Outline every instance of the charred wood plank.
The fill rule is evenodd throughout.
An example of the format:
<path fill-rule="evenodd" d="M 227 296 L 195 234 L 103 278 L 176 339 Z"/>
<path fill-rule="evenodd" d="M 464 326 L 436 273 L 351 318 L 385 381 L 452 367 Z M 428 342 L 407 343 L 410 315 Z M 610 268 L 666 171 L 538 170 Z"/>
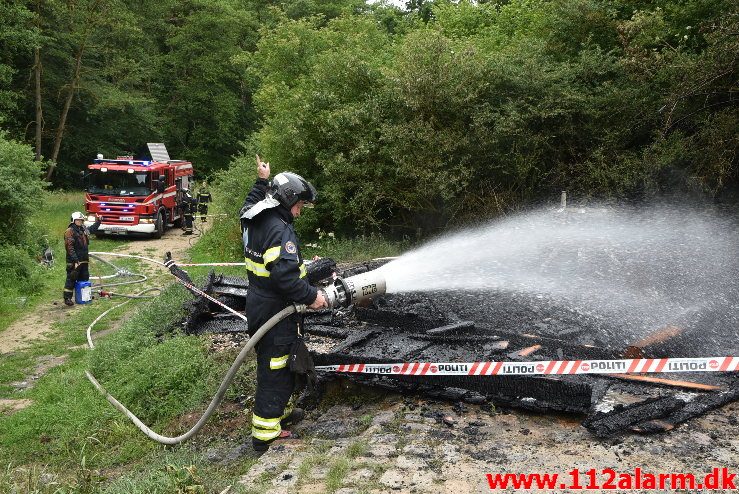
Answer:
<path fill-rule="evenodd" d="M 672 396 L 650 399 L 628 406 L 620 406 L 609 412 L 597 412 L 586 418 L 582 425 L 597 437 L 606 437 L 623 432 L 635 424 L 660 419 L 669 415 L 683 408 L 687 402 L 685 397 Z"/>
<path fill-rule="evenodd" d="M 320 325 L 316 324 L 305 325 L 305 332 L 309 334 L 319 336 L 337 339 L 343 339 L 348 337 L 350 333 L 350 330 L 343 328 L 339 328 L 331 326 Z"/>
<path fill-rule="evenodd" d="M 461 321 L 455 323 L 427 330 L 424 334 L 431 336 L 436 336 L 454 334 L 470 329 L 472 329 L 475 327 L 475 323 L 472 321 Z"/>
<path fill-rule="evenodd" d="M 536 343 L 540 344 L 545 348 L 562 348 L 562 356 L 558 359 L 579 360 L 595 360 L 620 358 L 620 352 L 611 349 L 589 345 L 583 345 L 560 339 L 542 336 L 523 333 L 516 333 L 497 329 L 494 327 L 487 328 L 481 325 L 477 326 L 487 330 L 490 334 L 509 341 L 513 345 L 529 346 Z"/>
<path fill-rule="evenodd" d="M 586 413 L 590 406 L 590 387 L 588 383 L 562 379 L 527 376 L 478 376 L 474 377 L 454 376 L 427 378 L 419 376 L 374 376 L 358 375 L 350 378 L 361 383 L 377 386 L 396 392 L 412 392 L 454 401 L 462 400 L 474 403 L 479 400 L 478 395 L 499 404 L 532 410 L 577 413 Z"/>
<path fill-rule="evenodd" d="M 462 335 L 452 335 L 448 336 L 440 335 L 412 334 L 411 337 L 416 340 L 425 341 L 448 344 L 461 344 L 468 343 L 483 344 L 487 347 L 492 348 L 497 348 L 501 350 L 508 348 L 509 342 L 505 340 L 500 340 L 500 338 L 496 336 Z"/>
<path fill-rule="evenodd" d="M 739 384 L 728 390 L 699 395 L 694 398 L 683 407 L 660 419 L 651 420 L 640 422 L 632 426 L 631 430 L 642 433 L 664 432 L 672 429 L 679 424 L 690 419 L 739 399 Z"/>
<path fill-rule="evenodd" d="M 592 381 L 567 377 L 539 376 L 387 376 L 361 374 L 345 374 L 346 378 L 359 383 L 371 385 L 398 392 L 415 392 L 442 397 L 448 394 L 444 391 L 449 389 L 466 390 L 486 397 L 498 403 L 534 410 L 545 411 L 545 410 L 577 413 L 585 413 L 591 408 Z M 316 365 L 352 364 L 361 363 L 374 364 L 398 362 L 384 359 L 355 355 L 340 354 L 333 352 L 329 354 L 313 354 Z"/>
<path fill-rule="evenodd" d="M 443 318 L 431 318 L 425 317 L 413 312 L 405 312 L 392 310 L 371 308 L 355 307 L 355 316 L 360 320 L 383 326 L 390 327 L 401 328 L 413 331 L 426 331 L 447 323 Z"/>
<path fill-rule="evenodd" d="M 346 339 L 346 340 L 332 350 L 332 353 L 336 354 L 340 354 L 355 345 L 361 344 L 370 338 L 382 332 L 380 329 L 373 328 L 371 329 L 352 331 Z"/>

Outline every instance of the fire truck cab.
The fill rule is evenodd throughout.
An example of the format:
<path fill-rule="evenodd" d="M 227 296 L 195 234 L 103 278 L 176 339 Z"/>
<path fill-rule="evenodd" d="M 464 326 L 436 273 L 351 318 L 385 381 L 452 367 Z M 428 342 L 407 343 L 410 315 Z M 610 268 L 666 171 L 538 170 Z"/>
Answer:
<path fill-rule="evenodd" d="M 158 156 L 152 151 L 152 160 L 136 160 L 131 156 L 120 156 L 115 159 L 105 159 L 100 155 L 87 167 L 86 182 L 85 208 L 88 215 L 84 225 L 90 226 L 94 223 L 95 215 L 102 221 L 97 233 L 109 235 L 134 235 L 139 234 L 160 238 L 169 224 L 178 224 L 182 218 L 182 190 L 192 188 L 193 168 L 191 161 L 171 160 L 164 150 L 165 156 Z"/>

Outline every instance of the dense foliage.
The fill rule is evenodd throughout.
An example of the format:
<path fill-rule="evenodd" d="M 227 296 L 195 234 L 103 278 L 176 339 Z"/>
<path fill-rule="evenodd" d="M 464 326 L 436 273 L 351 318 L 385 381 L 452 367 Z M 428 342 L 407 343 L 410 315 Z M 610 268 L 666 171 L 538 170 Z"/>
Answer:
<path fill-rule="evenodd" d="M 556 195 L 564 188 L 577 197 L 639 198 L 666 191 L 690 191 L 719 199 L 736 198 L 739 181 L 737 161 L 739 114 L 736 97 L 739 11 L 732 0 L 515 0 L 499 3 L 441 0 L 408 2 L 406 9 L 354 0 L 201 0 L 146 2 L 123 0 L 80 0 L 73 2 L 13 0 L 0 6 L 0 122 L 14 138 L 36 145 L 40 155 L 58 165 L 52 179 L 67 184 L 94 154 L 138 153 L 143 142 L 165 141 L 174 157 L 192 159 L 200 173 L 211 177 L 233 160 L 235 170 L 221 186 L 222 198 L 242 194 L 232 186 L 256 150 L 272 162 L 275 171 L 291 169 L 316 182 L 323 200 L 309 221 L 311 228 L 347 233 L 430 231 L 483 215 L 493 215 Z M 252 177 L 243 174 L 245 188 Z"/>
<path fill-rule="evenodd" d="M 315 179 L 327 199 L 322 210 L 338 230 L 370 230 L 389 227 L 434 229 L 448 226 L 452 221 L 494 214 L 568 190 L 578 197 L 640 197 L 669 188 L 702 190 L 716 196 L 737 185 L 738 114 L 736 94 L 739 17 L 729 2 L 712 1 L 623 3 L 576 0 L 565 2 L 532 0 L 508 2 L 504 5 L 434 2 L 427 24 L 405 15 L 388 30 L 383 13 L 335 19 L 324 25 L 313 20 L 286 20 L 261 38 L 250 67 L 264 75 L 254 98 L 265 122 L 254 140 L 266 155 L 287 169 L 296 169 Z"/>
<path fill-rule="evenodd" d="M 33 229 L 31 223 L 32 213 L 42 205 L 45 185 L 40 176 L 42 163 L 35 161 L 30 146 L 8 139 L 4 133 L 0 131 L 0 229 L 3 233 L 0 237 L 0 278 L 6 281 L 0 289 L 0 298 L 4 299 L 17 291 L 26 294 L 33 292 L 37 289 L 36 284 L 41 275 L 34 258 L 38 253 L 41 238 Z M 4 302 L 0 302 L 1 310 Z"/>

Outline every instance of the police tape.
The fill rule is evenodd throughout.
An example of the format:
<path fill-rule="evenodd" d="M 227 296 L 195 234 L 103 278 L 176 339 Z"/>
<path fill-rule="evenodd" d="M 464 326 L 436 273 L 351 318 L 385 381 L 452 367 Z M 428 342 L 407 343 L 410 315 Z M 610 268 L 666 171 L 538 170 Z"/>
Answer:
<path fill-rule="evenodd" d="M 509 375 L 556 375 L 601 374 L 658 373 L 687 372 L 730 372 L 739 371 L 739 357 L 721 357 L 634 359 L 612 360 L 577 360 L 514 362 L 488 362 L 446 363 L 427 362 L 372 364 L 349 364 L 316 366 L 316 370 L 329 372 L 391 375 L 426 376 L 486 376 Z"/>
<path fill-rule="evenodd" d="M 203 297 L 247 322 L 247 318 L 242 314 L 196 287 L 186 281 L 175 275 L 175 278 L 178 282 L 191 291 Z M 172 266 L 177 267 L 182 266 L 182 264 L 177 264 L 173 259 L 168 259 L 163 263 L 159 263 L 171 270 Z"/>

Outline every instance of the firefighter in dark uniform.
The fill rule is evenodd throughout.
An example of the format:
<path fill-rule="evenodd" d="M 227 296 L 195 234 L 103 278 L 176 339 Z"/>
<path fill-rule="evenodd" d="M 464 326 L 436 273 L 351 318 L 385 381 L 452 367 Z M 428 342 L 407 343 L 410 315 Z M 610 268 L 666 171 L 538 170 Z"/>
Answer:
<path fill-rule="evenodd" d="M 100 225 L 100 219 L 96 217 L 96 221 L 89 229 L 84 226 L 85 215 L 80 212 L 74 212 L 71 216 L 70 224 L 64 234 L 64 239 L 66 254 L 66 271 L 67 275 L 63 295 L 65 305 L 70 306 L 74 305 L 72 298 L 74 293 L 75 281 L 89 281 L 89 235 L 96 233 Z"/>
<path fill-rule="evenodd" d="M 304 206 L 316 202 L 316 191 L 311 184 L 298 175 L 291 173 L 281 173 L 275 176 L 271 186 L 267 180 L 269 176 L 269 164 L 262 162 L 257 155 L 259 178 L 248 195 L 241 211 L 241 222 L 245 256 L 249 282 L 246 310 L 250 334 L 252 334 L 270 318 L 292 303 L 307 304 L 312 310 L 327 306 L 323 294 L 307 282 L 306 270 L 292 223 Z M 257 387 L 252 418 L 252 443 L 256 452 L 266 451 L 274 439 L 291 437 L 289 431 L 283 431 L 282 426 L 302 420 L 303 412 L 298 409 L 291 410 L 288 405 L 295 386 L 295 376 L 287 366 L 292 345 L 302 332 L 302 315 L 293 314 L 276 325 L 262 337 L 256 346 L 257 358 Z"/>
<path fill-rule="evenodd" d="M 184 223 L 185 231 L 182 235 L 193 235 L 193 222 L 197 207 L 197 201 L 191 194 L 188 188 L 182 188 L 182 207 L 184 218 Z"/>
<path fill-rule="evenodd" d="M 212 200 L 211 194 L 207 190 L 203 190 L 198 193 L 197 198 L 197 207 L 198 215 L 200 216 L 201 222 L 206 222 L 208 212 L 209 204 Z"/>

